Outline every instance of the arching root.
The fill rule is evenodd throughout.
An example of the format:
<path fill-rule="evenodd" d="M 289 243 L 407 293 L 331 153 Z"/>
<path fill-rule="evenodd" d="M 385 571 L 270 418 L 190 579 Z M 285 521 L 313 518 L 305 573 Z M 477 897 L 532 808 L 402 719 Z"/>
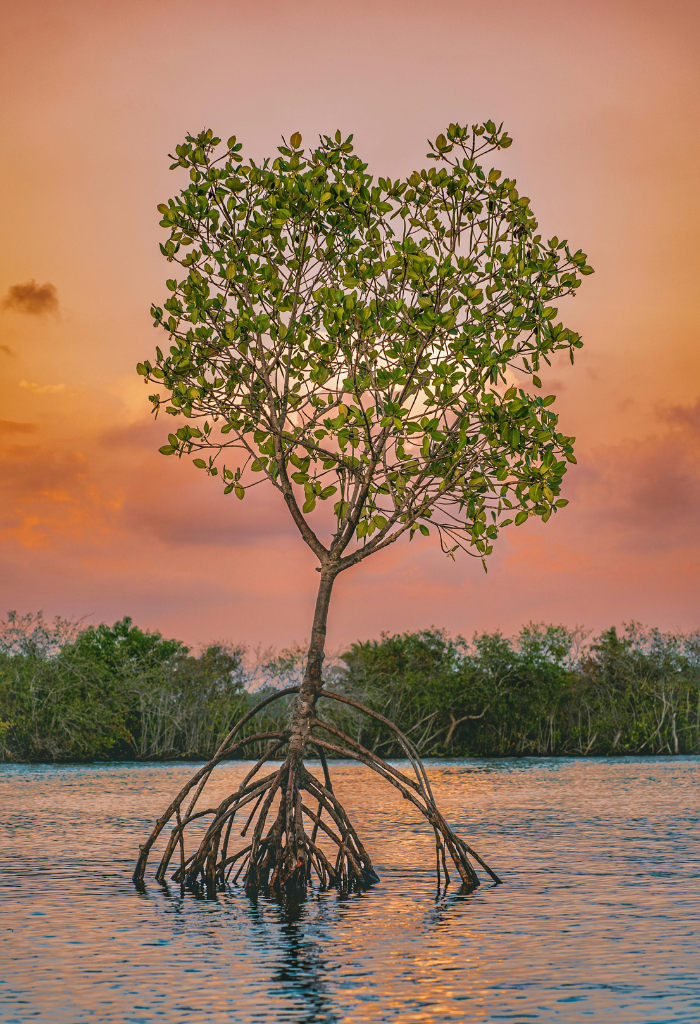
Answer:
<path fill-rule="evenodd" d="M 427 818 L 435 834 L 438 887 L 449 884 L 448 854 L 465 888 L 474 889 L 480 882 L 470 859 L 477 861 L 496 883 L 500 878 L 449 826 L 436 806 L 425 768 L 409 740 L 386 718 L 346 697 L 323 690 L 319 696 L 350 704 L 390 727 L 412 765 L 415 778 L 411 778 L 332 725 L 314 717 L 309 720 L 302 738 L 290 731 L 257 733 L 236 741 L 235 736 L 261 708 L 287 694 L 299 692 L 297 686 L 280 691 L 259 703 L 234 727 L 210 762 L 197 772 L 160 817 L 141 851 L 133 876 L 134 883 L 142 884 L 150 851 L 165 825 L 176 819 L 155 876 L 162 883 L 176 851 L 180 853 L 172 880 L 188 886 L 203 884 L 211 891 L 241 877 L 246 892 L 253 896 L 260 890 L 303 897 L 314 872 L 322 887 L 335 886 L 344 890 L 365 888 L 378 880 L 369 856 L 349 818 L 333 792 L 326 752 L 361 762 L 391 784 Z M 234 792 L 214 807 L 197 808 L 215 766 L 247 746 L 267 740 L 267 749 Z M 184 835 L 193 821 L 211 818 L 195 852 L 186 857 Z M 321 782 L 303 765 L 303 752 L 310 747 L 319 752 L 325 781 Z M 250 837 L 247 846 L 229 853 L 235 818 L 241 826 L 240 838 Z M 260 774 L 266 763 L 279 754 L 287 747 L 283 763 L 269 774 Z"/>

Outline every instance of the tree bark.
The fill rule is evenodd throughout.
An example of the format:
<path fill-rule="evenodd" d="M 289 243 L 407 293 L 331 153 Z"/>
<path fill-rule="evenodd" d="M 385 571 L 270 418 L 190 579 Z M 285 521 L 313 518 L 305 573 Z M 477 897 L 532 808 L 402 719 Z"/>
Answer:
<path fill-rule="evenodd" d="M 295 703 L 290 725 L 291 731 L 289 750 L 296 762 L 301 759 L 305 745 L 311 735 L 311 723 L 315 716 L 315 707 L 323 686 L 323 664 L 325 656 L 325 647 L 328 611 L 333 587 L 339 569 L 322 566 L 316 602 L 311 637 L 303 681 Z"/>

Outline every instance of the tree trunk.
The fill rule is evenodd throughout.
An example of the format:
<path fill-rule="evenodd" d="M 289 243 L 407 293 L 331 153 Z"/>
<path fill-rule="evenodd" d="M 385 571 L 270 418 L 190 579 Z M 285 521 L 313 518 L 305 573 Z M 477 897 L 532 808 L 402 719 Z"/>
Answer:
<path fill-rule="evenodd" d="M 316 704 L 323 688 L 323 678 L 322 673 L 325 654 L 325 647 L 328 613 L 333 586 L 337 573 L 323 568 L 321 574 L 315 608 L 311 637 L 304 676 L 299 694 L 296 699 L 291 724 L 290 751 L 294 751 L 296 756 L 302 757 L 305 744 L 311 732 L 311 723 L 315 716 Z"/>
<path fill-rule="evenodd" d="M 305 890 L 310 867 L 308 846 L 303 829 L 303 810 L 300 782 L 308 775 L 303 763 L 304 750 L 312 738 L 312 725 L 315 719 L 316 704 L 323 688 L 323 667 L 328 613 L 333 585 L 338 571 L 330 571 L 324 567 L 321 571 L 307 661 L 301 688 L 295 699 L 290 724 L 287 763 L 286 789 L 281 797 L 277 821 L 273 827 L 273 843 L 280 843 L 279 856 L 283 857 L 283 887 L 286 891 L 300 893 Z M 246 887 L 250 892 L 260 887 L 261 879 L 255 871 L 249 873 Z M 365 859 L 370 874 L 374 874 L 369 857 Z M 273 869 L 273 880 L 277 882 L 276 869 Z M 268 865 L 266 861 L 263 865 L 263 875 Z M 286 845 L 281 839 L 286 833 Z M 317 814 L 321 813 L 322 808 L 320 803 Z M 262 882 L 267 885 L 267 875 Z M 313 834 L 317 834 L 317 825 Z"/>

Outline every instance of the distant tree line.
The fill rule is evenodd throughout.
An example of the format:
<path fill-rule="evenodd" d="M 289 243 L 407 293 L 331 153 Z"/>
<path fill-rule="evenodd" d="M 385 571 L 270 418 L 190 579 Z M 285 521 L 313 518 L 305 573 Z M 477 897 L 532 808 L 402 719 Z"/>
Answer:
<path fill-rule="evenodd" d="M 620 633 L 613 627 L 590 641 L 581 630 L 532 623 L 510 638 L 498 632 L 476 634 L 470 642 L 437 629 L 392 635 L 354 645 L 326 663 L 327 687 L 344 693 L 397 723 L 424 756 L 448 757 L 575 756 L 700 753 L 700 633 L 671 634 L 630 624 Z M 137 628 L 128 617 L 110 626 L 88 626 L 59 619 L 49 624 L 41 615 L 11 616 L 0 627 L 0 761 L 17 762 L 205 758 L 211 755 L 236 720 L 268 690 L 300 681 L 306 650 L 299 645 L 275 655 L 269 652 L 252 657 L 243 646 L 213 645 L 196 654 L 183 643 Z M 402 756 L 389 729 L 345 705 L 321 700 L 320 713 L 384 758 Z M 287 699 L 281 699 L 256 720 L 254 731 L 278 728 L 287 716 Z"/>

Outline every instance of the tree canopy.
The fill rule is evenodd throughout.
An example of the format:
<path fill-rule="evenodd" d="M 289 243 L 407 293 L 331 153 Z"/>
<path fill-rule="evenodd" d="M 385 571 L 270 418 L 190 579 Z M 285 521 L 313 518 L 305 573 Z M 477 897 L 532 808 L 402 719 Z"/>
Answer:
<path fill-rule="evenodd" d="M 222 481 L 225 492 L 240 498 L 264 479 L 281 492 L 303 538 L 324 565 L 330 558 L 341 569 L 392 543 L 404 533 L 436 531 L 447 554 L 461 548 L 484 559 L 502 527 L 537 516 L 545 521 L 567 502 L 559 496 L 575 439 L 560 432 L 552 395 L 541 397 L 538 370 L 558 351 L 568 349 L 572 362 L 581 337 L 557 320 L 555 301 L 574 293 L 591 269 L 583 252 L 556 237 L 542 240 L 528 197 L 520 195 L 515 180 L 484 164 L 485 157 L 512 144 L 504 129 L 489 121 L 469 128 L 453 124 L 430 145 L 431 166 L 402 179 L 374 178 L 353 148 L 353 136 L 322 136 L 316 148 L 305 150 L 298 132 L 282 143 L 277 158 L 245 162 L 235 135 L 224 144 L 208 129 L 177 146 L 172 168 L 189 170 L 189 184 L 159 209 L 169 237 L 160 249 L 178 271 L 166 284 L 171 294 L 151 315 L 169 336 L 169 349 L 138 365 L 139 373 L 160 387 L 150 398 L 155 411 L 186 419 L 160 450 L 165 455 L 195 454 L 194 465 Z M 328 520 L 312 518 L 332 498 L 334 523 L 328 547 L 318 535 Z"/>

